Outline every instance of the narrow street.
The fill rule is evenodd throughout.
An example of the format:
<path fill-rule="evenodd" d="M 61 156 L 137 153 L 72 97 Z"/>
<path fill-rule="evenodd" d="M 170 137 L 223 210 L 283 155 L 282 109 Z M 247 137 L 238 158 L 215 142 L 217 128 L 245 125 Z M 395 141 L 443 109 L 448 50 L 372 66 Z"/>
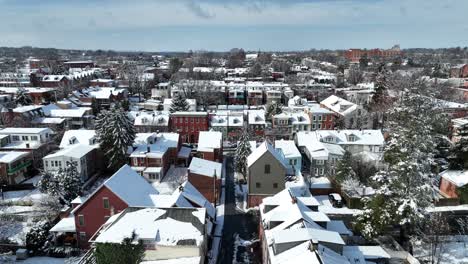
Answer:
<path fill-rule="evenodd" d="M 236 207 L 235 187 L 234 176 L 234 166 L 232 157 L 227 157 L 226 170 L 226 178 L 225 182 L 226 186 L 225 215 L 223 234 L 221 245 L 221 249 L 219 261 L 220 264 L 239 263 L 258 263 L 259 259 L 258 254 L 253 254 L 243 246 L 238 246 L 244 241 L 255 239 L 258 237 L 257 232 L 258 224 L 255 216 L 249 213 L 244 213 Z M 235 239 L 238 235 L 241 239 Z"/>

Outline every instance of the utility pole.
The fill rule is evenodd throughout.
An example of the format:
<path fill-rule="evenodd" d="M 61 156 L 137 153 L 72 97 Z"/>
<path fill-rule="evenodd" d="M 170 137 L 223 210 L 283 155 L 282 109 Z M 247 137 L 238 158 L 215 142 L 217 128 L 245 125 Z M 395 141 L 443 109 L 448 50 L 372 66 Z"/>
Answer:
<path fill-rule="evenodd" d="M 214 191 L 214 209 L 215 207 L 214 221 L 216 224 L 216 206 L 217 202 L 216 195 L 216 186 L 217 180 L 216 169 L 214 169 L 214 173 L 213 177 L 214 183 L 213 187 Z"/>

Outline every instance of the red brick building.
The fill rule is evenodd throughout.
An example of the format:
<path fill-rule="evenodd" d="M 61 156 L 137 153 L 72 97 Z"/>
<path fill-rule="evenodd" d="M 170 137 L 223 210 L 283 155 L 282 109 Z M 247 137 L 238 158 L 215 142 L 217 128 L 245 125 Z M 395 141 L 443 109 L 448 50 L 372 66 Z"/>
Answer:
<path fill-rule="evenodd" d="M 198 143 L 199 135 L 200 131 L 209 131 L 209 120 L 207 112 L 176 112 L 171 114 L 170 119 L 170 131 L 178 133 L 181 135 L 181 141 L 187 143 Z"/>
<path fill-rule="evenodd" d="M 345 52 L 345 58 L 353 62 L 358 62 L 362 57 L 366 56 L 369 58 L 385 58 L 390 57 L 401 56 L 402 55 L 402 51 L 400 49 L 398 44 L 391 49 L 386 50 L 376 49 L 367 50 L 359 49 L 350 49 Z"/>
<path fill-rule="evenodd" d="M 188 180 L 205 198 L 212 203 L 219 200 L 219 196 L 221 188 L 222 167 L 222 163 L 215 162 L 198 158 L 193 158 L 190 165 L 188 169 Z"/>
<path fill-rule="evenodd" d="M 150 184 L 127 165 L 125 165 L 120 169 L 111 177 L 106 181 L 93 193 L 84 201 L 76 206 L 72 211 L 75 221 L 76 232 L 78 240 L 78 246 L 81 248 L 89 248 L 89 241 L 102 225 L 107 221 L 109 217 L 122 211 L 128 207 L 150 207 L 155 206 L 153 199 L 158 193 Z"/>
<path fill-rule="evenodd" d="M 203 159 L 212 161 L 221 162 L 223 161 L 223 147 L 222 133 L 214 131 L 203 131 L 199 133 L 199 142 L 197 151 Z"/>
<path fill-rule="evenodd" d="M 468 76 L 468 64 L 461 64 L 455 66 L 450 69 L 450 77 L 455 78 L 467 78 Z"/>

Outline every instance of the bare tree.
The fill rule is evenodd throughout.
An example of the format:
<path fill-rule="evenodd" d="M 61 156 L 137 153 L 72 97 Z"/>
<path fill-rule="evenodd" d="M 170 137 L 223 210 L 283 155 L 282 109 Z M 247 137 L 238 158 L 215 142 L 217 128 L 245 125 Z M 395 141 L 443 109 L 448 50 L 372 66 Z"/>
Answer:
<path fill-rule="evenodd" d="M 447 217 L 441 213 L 432 213 L 427 219 L 418 226 L 415 239 L 421 241 L 424 245 L 429 247 L 429 254 L 430 252 L 429 260 L 431 264 L 439 264 L 443 259 L 443 254 L 445 250 L 445 244 L 443 238 L 449 234 L 450 234 L 451 230 Z"/>

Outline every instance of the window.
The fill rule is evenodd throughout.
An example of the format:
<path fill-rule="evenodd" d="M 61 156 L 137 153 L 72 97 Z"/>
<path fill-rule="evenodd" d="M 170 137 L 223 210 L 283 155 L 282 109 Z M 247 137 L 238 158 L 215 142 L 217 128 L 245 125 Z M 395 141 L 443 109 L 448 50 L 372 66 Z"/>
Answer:
<path fill-rule="evenodd" d="M 78 221 L 80 226 L 84 226 L 85 224 L 84 215 L 78 215 Z"/>
<path fill-rule="evenodd" d="M 149 173 L 148 176 L 150 180 L 155 180 L 156 178 L 156 174 L 152 173 Z"/>
<path fill-rule="evenodd" d="M 45 167 L 48 167 L 48 161 L 45 161 Z"/>
<path fill-rule="evenodd" d="M 273 183 L 273 188 L 276 189 L 278 188 L 278 183 Z"/>
<path fill-rule="evenodd" d="M 270 172 L 270 165 L 268 164 L 267 163 L 264 167 L 264 172 L 265 174 L 269 174 Z"/>
<path fill-rule="evenodd" d="M 57 166 L 62 167 L 62 163 L 63 162 L 59 161 L 58 162 L 59 165 Z"/>
<path fill-rule="evenodd" d="M 20 140 L 19 136 L 13 135 L 12 138 L 13 141 L 19 141 Z"/>
<path fill-rule="evenodd" d="M 85 241 L 86 239 L 86 233 L 84 232 L 80 232 L 79 234 L 79 238 L 81 241 Z"/>
<path fill-rule="evenodd" d="M 312 124 L 312 130 L 315 130 L 316 128 L 315 124 L 316 123 Z"/>
<path fill-rule="evenodd" d="M 322 116 L 320 116 L 322 115 L 318 116 L 318 121 L 322 121 Z"/>
<path fill-rule="evenodd" d="M 353 135 L 349 135 L 349 141 L 352 142 L 356 141 L 356 137 Z"/>
<path fill-rule="evenodd" d="M 103 200 L 103 206 L 105 209 L 109 209 L 110 208 L 109 199 L 106 197 L 104 197 Z"/>
<path fill-rule="evenodd" d="M 261 184 L 258 182 L 256 182 L 256 188 L 261 188 Z"/>
<path fill-rule="evenodd" d="M 22 136 L 22 140 L 24 141 L 28 141 L 29 139 L 29 137 L 27 136 Z"/>
<path fill-rule="evenodd" d="M 323 175 L 324 174 L 324 170 L 323 167 L 320 171 L 320 175 Z"/>
<path fill-rule="evenodd" d="M 316 165 L 323 165 L 324 164 L 324 160 L 316 160 Z"/>
<path fill-rule="evenodd" d="M 314 114 L 313 118 L 313 121 L 316 121 L 316 116 Z"/>
<path fill-rule="evenodd" d="M 321 129 L 321 123 L 318 124 L 318 129 Z"/>
<path fill-rule="evenodd" d="M 194 118 L 190 118 L 190 122 L 193 123 L 194 123 Z"/>
<path fill-rule="evenodd" d="M 315 168 L 314 171 L 315 171 L 315 175 L 318 175 L 318 168 Z"/>
<path fill-rule="evenodd" d="M 55 163 L 55 167 L 59 167 L 59 165 L 58 161 L 52 161 Z"/>
<path fill-rule="evenodd" d="M 38 137 L 36 136 L 31 136 L 31 141 L 38 141 Z"/>

